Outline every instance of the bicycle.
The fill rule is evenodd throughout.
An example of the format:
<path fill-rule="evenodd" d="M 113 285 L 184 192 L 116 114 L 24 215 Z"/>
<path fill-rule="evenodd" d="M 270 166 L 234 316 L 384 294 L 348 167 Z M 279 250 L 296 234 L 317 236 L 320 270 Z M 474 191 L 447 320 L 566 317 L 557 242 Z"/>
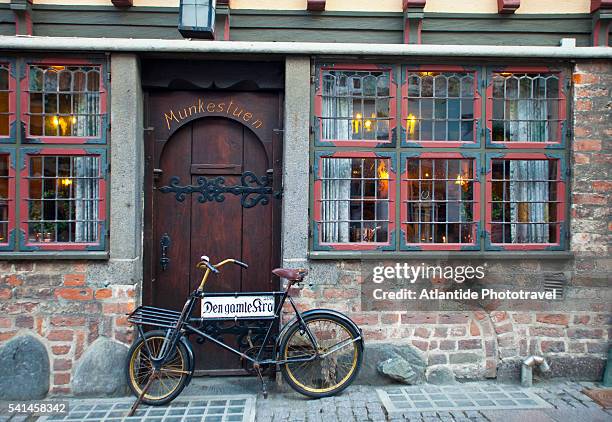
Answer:
<path fill-rule="evenodd" d="M 289 293 L 291 286 L 302 283 L 308 271 L 304 269 L 277 268 L 271 273 L 287 281 L 283 291 L 265 292 L 205 293 L 204 288 L 210 274 L 218 274 L 221 266 L 232 263 L 248 269 L 247 264 L 234 259 L 226 259 L 213 266 L 208 257 L 202 256 L 196 267 L 205 271 L 200 284 L 189 296 L 180 312 L 148 306 L 140 306 L 128 316 L 128 321 L 137 326 L 138 336 L 129 350 L 125 369 L 130 389 L 138 398 L 131 410 L 131 415 L 141 402 L 154 406 L 167 404 L 177 397 L 190 382 L 195 370 L 194 351 L 188 336 L 195 335 L 200 343 L 209 341 L 238 355 L 260 379 L 263 396 L 267 398 L 267 388 L 263 374 L 267 369 L 279 366 L 284 379 L 294 390 L 309 397 L 317 398 L 335 395 L 349 386 L 356 378 L 361 367 L 364 350 L 364 342 L 361 329 L 349 318 L 340 312 L 328 309 L 314 309 L 300 313 Z M 283 326 L 275 336 L 275 329 L 281 320 L 281 313 L 287 298 L 296 316 Z M 239 346 L 247 349 L 242 351 L 223 342 L 223 333 L 240 333 Z M 204 301 L 202 317 L 191 317 L 197 299 Z M 219 330 L 218 321 L 233 323 L 232 329 Z M 158 328 L 145 332 L 145 325 Z"/>

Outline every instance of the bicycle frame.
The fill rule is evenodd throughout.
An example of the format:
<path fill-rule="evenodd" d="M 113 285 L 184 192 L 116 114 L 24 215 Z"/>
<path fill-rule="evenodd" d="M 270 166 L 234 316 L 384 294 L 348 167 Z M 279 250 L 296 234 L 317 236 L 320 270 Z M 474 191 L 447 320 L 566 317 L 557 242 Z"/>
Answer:
<path fill-rule="evenodd" d="M 181 337 L 194 334 L 219 346 L 249 361 L 255 365 L 269 365 L 311 361 L 319 358 L 319 346 L 316 338 L 305 323 L 287 288 L 285 291 L 265 292 L 210 293 L 206 294 L 198 289 L 192 292 L 184 305 L 176 324 L 166 330 L 166 338 L 157 356 L 153 356 L 148 343 L 144 343 L 153 365 L 158 369 L 171 357 L 170 353 L 176 346 Z M 216 318 L 212 319 L 191 317 L 192 312 L 197 301 L 207 297 L 227 297 L 248 296 L 253 295 L 272 295 L 279 299 L 275 307 L 274 315 L 270 317 L 254 318 Z M 307 335 L 315 351 L 314 355 L 304 358 L 296 357 L 288 359 L 262 359 L 262 354 L 270 342 L 276 323 L 280 321 L 282 310 L 287 298 L 301 327 Z M 270 322 L 263 341 L 255 358 L 248 355 L 216 338 L 199 328 L 207 322 L 218 321 L 230 321 L 257 322 L 262 320 L 269 320 Z M 160 315 L 167 310 L 159 308 L 146 307 L 149 312 L 159 311 Z M 140 337 L 144 337 L 143 324 L 136 323 Z M 325 354 L 338 350 L 346 345 L 341 343 L 332 350 Z M 275 355 L 280 338 L 274 344 Z M 138 308 L 131 316 L 137 313 Z"/>

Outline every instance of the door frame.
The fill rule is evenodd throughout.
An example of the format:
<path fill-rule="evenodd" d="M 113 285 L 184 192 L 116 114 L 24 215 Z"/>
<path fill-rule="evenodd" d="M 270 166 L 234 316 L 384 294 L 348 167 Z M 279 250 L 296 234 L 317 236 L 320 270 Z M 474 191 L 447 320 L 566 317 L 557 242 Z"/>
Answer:
<path fill-rule="evenodd" d="M 143 182 L 144 198 L 143 247 L 143 272 L 142 305 L 152 305 L 152 293 L 155 282 L 154 278 L 156 263 L 155 258 L 159 245 L 155 244 L 154 231 L 155 224 L 153 211 L 154 207 L 155 166 L 159 158 L 155 156 L 155 144 L 166 142 L 168 139 L 157 139 L 150 111 L 151 97 L 149 90 L 144 90 L 143 94 L 144 110 L 144 178 Z M 284 141 L 283 137 L 284 111 L 284 92 L 280 90 L 264 90 L 275 93 L 278 97 L 277 127 L 272 129 L 273 144 L 280 146 L 272 149 L 272 167 L 274 171 L 273 184 L 274 191 L 282 191 L 283 159 Z M 282 204 L 282 200 L 272 199 L 267 206 L 272 206 L 272 268 L 280 266 L 281 258 Z M 213 371 L 205 371 L 207 375 L 230 375 L 238 373 L 225 370 Z M 280 279 L 272 285 L 273 290 L 280 288 Z M 193 121 L 185 121 L 185 126 Z"/>

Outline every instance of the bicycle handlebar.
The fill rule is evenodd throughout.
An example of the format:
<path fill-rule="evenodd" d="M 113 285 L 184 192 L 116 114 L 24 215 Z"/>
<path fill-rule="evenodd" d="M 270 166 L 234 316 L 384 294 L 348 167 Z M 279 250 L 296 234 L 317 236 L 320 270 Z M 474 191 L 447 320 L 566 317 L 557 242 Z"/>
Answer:
<path fill-rule="evenodd" d="M 211 264 L 208 256 L 202 256 L 200 261 L 197 265 L 198 268 L 201 268 L 203 266 L 207 267 L 212 272 L 216 274 L 220 272 L 218 268 L 219 267 L 231 262 L 241 267 L 247 269 L 249 265 L 236 259 L 226 259 L 220 262 L 215 265 Z"/>

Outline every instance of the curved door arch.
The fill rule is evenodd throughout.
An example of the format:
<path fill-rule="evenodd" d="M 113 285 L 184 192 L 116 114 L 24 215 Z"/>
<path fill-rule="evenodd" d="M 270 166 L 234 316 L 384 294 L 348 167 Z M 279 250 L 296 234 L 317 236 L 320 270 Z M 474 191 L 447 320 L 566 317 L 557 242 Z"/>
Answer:
<path fill-rule="evenodd" d="M 260 203 L 251 207 L 243 207 L 240 194 L 222 193 L 223 201 L 199 202 L 199 192 L 187 193 L 182 201 L 177 197 L 176 190 L 160 189 L 173 184 L 183 186 L 198 186 L 198 178 L 204 177 L 209 181 L 222 176 L 225 186 L 241 185 L 241 175 L 248 170 L 261 177 L 273 170 L 273 179 L 281 178 L 278 141 L 261 139 L 245 125 L 231 119 L 222 117 L 204 117 L 185 124 L 166 140 L 154 142 L 156 151 L 149 151 L 148 157 L 157 157 L 154 169 L 148 169 L 154 173 L 149 215 L 151 219 L 149 247 L 151 280 L 143 302 L 157 306 L 180 310 L 186 297 L 200 282 L 203 272 L 194 268 L 201 255 L 208 255 L 213 263 L 228 258 L 235 258 L 250 264 L 246 271 L 235 265 L 224 266 L 220 274 L 209 277 L 205 290 L 209 292 L 270 291 L 277 289 L 278 282 L 272 279 L 271 270 L 279 264 L 280 201 L 271 197 L 267 205 Z M 215 345 L 197 346 L 196 370 L 214 373 L 241 373 L 240 359 Z M 280 186 L 280 180 L 274 180 L 274 190 Z M 199 309 L 193 313 L 199 316 Z"/>

